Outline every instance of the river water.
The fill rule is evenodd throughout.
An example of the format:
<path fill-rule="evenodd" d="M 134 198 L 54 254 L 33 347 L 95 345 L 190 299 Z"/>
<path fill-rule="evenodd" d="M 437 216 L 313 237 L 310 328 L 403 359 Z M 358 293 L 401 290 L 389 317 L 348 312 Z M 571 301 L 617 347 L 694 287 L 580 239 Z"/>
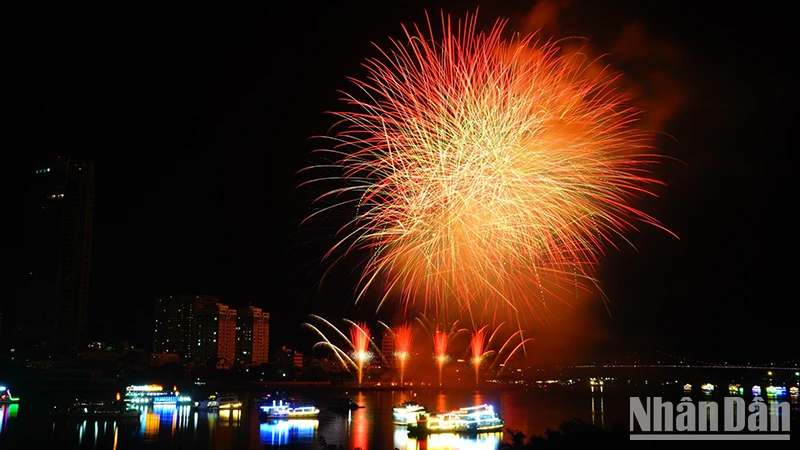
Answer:
<path fill-rule="evenodd" d="M 321 437 L 329 444 L 341 445 L 348 449 L 456 449 L 493 450 L 504 438 L 501 432 L 469 438 L 446 435 L 432 436 L 423 442 L 408 437 L 404 429 L 393 424 L 391 413 L 393 405 L 413 399 L 433 410 L 447 410 L 460 407 L 487 404 L 494 406 L 509 428 L 519 430 L 527 435 L 544 433 L 547 428 L 554 428 L 567 419 L 578 418 L 602 428 L 615 423 L 628 426 L 630 398 L 625 392 L 592 392 L 585 390 L 550 392 L 515 390 L 446 390 L 431 389 L 415 391 L 361 391 L 340 392 L 325 390 L 309 390 L 293 392 L 294 397 L 321 405 L 329 398 L 346 394 L 365 408 L 338 414 L 321 407 L 322 412 L 317 420 L 259 423 L 255 399 L 259 394 L 241 394 L 245 402 L 242 411 L 196 412 L 186 407 L 144 407 L 141 419 L 132 423 L 120 423 L 112 421 L 54 422 L 49 415 L 55 401 L 54 395 L 31 395 L 18 405 L 0 406 L 0 448 L 48 448 L 101 450 L 110 449 L 199 449 L 230 450 L 271 448 L 318 449 Z"/>

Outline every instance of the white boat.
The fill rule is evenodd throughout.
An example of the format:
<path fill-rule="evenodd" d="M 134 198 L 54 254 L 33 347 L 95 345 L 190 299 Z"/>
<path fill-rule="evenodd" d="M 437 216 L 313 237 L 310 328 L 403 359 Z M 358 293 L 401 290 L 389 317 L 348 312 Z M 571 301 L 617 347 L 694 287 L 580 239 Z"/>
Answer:
<path fill-rule="evenodd" d="M 393 408 L 393 419 L 396 425 L 407 425 L 409 420 L 414 420 L 417 416 L 426 412 L 426 407 L 414 401 L 408 401 L 394 407 Z"/>
<path fill-rule="evenodd" d="M 208 398 L 194 403 L 196 409 L 202 411 L 228 410 L 237 409 L 241 409 L 242 403 L 237 396 L 219 396 L 213 395 Z"/>
<path fill-rule="evenodd" d="M 265 420 L 303 419 L 311 419 L 315 418 L 319 415 L 320 410 L 314 406 L 309 405 L 303 406 L 293 406 L 289 403 L 285 403 L 282 401 L 276 401 L 274 399 L 271 405 L 261 405 L 259 415 L 260 419 Z"/>
<path fill-rule="evenodd" d="M 473 407 L 463 408 L 449 412 L 429 413 L 421 414 L 414 420 L 409 420 L 407 425 L 409 434 L 416 435 L 423 435 L 441 433 L 474 434 L 493 432 L 502 430 L 505 425 L 503 419 L 499 418 L 491 405 L 481 405 Z"/>

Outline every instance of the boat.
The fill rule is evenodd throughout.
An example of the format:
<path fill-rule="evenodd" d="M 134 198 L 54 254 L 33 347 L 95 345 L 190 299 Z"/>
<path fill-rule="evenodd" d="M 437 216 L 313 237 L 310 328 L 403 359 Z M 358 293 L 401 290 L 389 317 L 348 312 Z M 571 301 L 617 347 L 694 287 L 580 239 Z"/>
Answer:
<path fill-rule="evenodd" d="M 685 384 L 683 388 L 685 392 L 691 392 L 692 390 L 692 385 L 687 383 L 688 384 Z"/>
<path fill-rule="evenodd" d="M 52 415 L 57 417 L 68 418 L 91 419 L 140 419 L 141 411 L 137 409 L 129 408 L 124 402 L 112 401 L 77 400 L 61 407 L 55 407 Z"/>
<path fill-rule="evenodd" d="M 706 393 L 711 393 L 715 390 L 715 386 L 714 385 L 710 383 L 706 383 L 701 386 L 701 389 Z"/>
<path fill-rule="evenodd" d="M 766 389 L 767 395 L 774 396 L 785 396 L 787 391 L 785 387 L 781 386 L 768 386 Z"/>
<path fill-rule="evenodd" d="M 19 397 L 14 397 L 6 386 L 0 386 L 0 404 L 15 404 L 19 402 Z"/>
<path fill-rule="evenodd" d="M 126 391 L 124 397 L 124 401 L 130 403 L 137 405 L 144 405 L 152 403 L 154 398 L 165 394 L 163 390 L 163 386 L 154 384 L 150 384 L 148 385 L 131 385 L 126 387 Z"/>
<path fill-rule="evenodd" d="M 194 402 L 194 407 L 200 411 L 213 411 L 223 409 L 241 409 L 242 403 L 237 396 L 227 395 L 229 396 L 221 396 L 213 395 L 208 398 L 198 402 Z"/>
<path fill-rule="evenodd" d="M 352 399 L 348 397 L 339 397 L 332 400 L 328 402 L 328 408 L 336 410 L 355 410 L 360 408 L 364 408 L 364 406 L 358 404 Z"/>
<path fill-rule="evenodd" d="M 429 434 L 445 433 L 464 434 L 477 434 L 501 431 L 505 425 L 503 419 L 499 418 L 491 405 L 484 405 L 462 408 L 448 412 L 424 413 L 413 419 L 408 421 L 407 426 L 409 435 L 423 436 Z"/>
<path fill-rule="evenodd" d="M 407 425 L 410 416 L 412 420 L 420 414 L 424 414 L 426 411 L 426 407 L 414 401 L 408 401 L 393 407 L 393 419 L 396 425 Z"/>
<path fill-rule="evenodd" d="M 173 392 L 165 394 L 156 396 L 152 398 L 153 406 L 173 406 L 188 405 L 192 404 L 192 398 L 187 395 L 182 395 L 178 392 Z"/>
<path fill-rule="evenodd" d="M 314 406 L 310 405 L 300 406 L 293 406 L 289 403 L 285 403 L 282 401 L 273 401 L 271 405 L 264 404 L 260 406 L 259 418 L 263 421 L 270 420 L 299 419 L 312 419 L 318 417 L 320 410 Z"/>

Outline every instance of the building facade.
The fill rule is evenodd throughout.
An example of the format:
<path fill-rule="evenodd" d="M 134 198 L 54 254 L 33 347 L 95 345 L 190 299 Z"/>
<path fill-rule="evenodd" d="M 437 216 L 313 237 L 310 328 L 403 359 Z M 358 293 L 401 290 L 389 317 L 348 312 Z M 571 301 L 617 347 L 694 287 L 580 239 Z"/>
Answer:
<path fill-rule="evenodd" d="M 195 314 L 197 325 L 197 340 L 195 349 L 193 353 L 195 361 L 199 363 L 207 363 L 216 361 L 216 368 L 228 369 L 233 366 L 235 359 L 236 327 L 237 311 L 221 303 L 205 306 L 198 308 Z"/>
<path fill-rule="evenodd" d="M 385 362 L 385 367 L 390 368 L 395 368 L 395 357 L 396 345 L 395 336 L 389 332 L 385 332 L 382 337 L 381 344 L 381 353 Z"/>
<path fill-rule="evenodd" d="M 215 307 L 219 300 L 217 296 L 201 295 L 171 295 L 156 297 L 154 316 L 153 353 L 175 353 L 188 360 L 193 360 L 197 343 L 198 323 L 196 319 L 197 312 L 205 308 Z"/>
<path fill-rule="evenodd" d="M 76 161 L 68 157 L 54 157 L 43 161 L 30 170 L 30 180 L 24 204 L 23 226 L 20 241 L 22 252 L 18 266 L 21 271 L 16 297 L 14 324 L 16 345 L 24 349 L 39 349 L 47 352 L 72 353 L 82 350 L 85 346 L 91 265 L 94 210 L 94 167 L 92 163 Z"/>
<path fill-rule="evenodd" d="M 249 306 L 238 310 L 236 337 L 236 361 L 244 365 L 259 365 L 268 363 L 269 351 L 269 324 L 270 314 L 252 306 Z"/>

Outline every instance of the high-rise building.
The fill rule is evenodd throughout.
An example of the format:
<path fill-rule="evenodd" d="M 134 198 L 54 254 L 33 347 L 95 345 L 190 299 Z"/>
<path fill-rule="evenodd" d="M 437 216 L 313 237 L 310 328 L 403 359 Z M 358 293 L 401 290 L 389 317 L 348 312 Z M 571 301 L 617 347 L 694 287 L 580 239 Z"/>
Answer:
<path fill-rule="evenodd" d="M 22 279 L 16 293 L 15 336 L 19 347 L 28 349 L 37 348 L 48 351 L 71 353 L 84 348 L 91 262 L 94 207 L 94 167 L 92 163 L 79 162 L 67 157 L 53 157 L 30 169 L 30 177 L 20 238 L 21 252 L 19 264 Z"/>
<path fill-rule="evenodd" d="M 382 335 L 381 348 L 381 352 L 385 362 L 387 368 L 394 368 L 395 364 L 395 348 L 396 346 L 395 337 L 392 333 L 386 332 Z"/>
<path fill-rule="evenodd" d="M 219 301 L 218 297 L 205 295 L 171 295 L 156 297 L 154 316 L 153 351 L 158 354 L 165 353 L 176 353 L 187 359 L 192 359 L 197 340 L 197 329 L 196 312 L 200 309 L 207 307 L 215 306 Z"/>
<path fill-rule="evenodd" d="M 269 322 L 270 314 L 252 306 L 249 306 L 238 310 L 237 324 L 236 349 L 236 358 L 237 362 L 247 365 L 258 365 L 267 363 L 269 354 Z"/>
<path fill-rule="evenodd" d="M 196 346 L 193 352 L 195 360 L 201 363 L 205 363 L 216 360 L 218 368 L 230 368 L 234 364 L 236 355 L 236 327 L 237 311 L 219 303 L 213 305 L 205 305 L 197 309 L 195 313 L 197 328 L 197 337 Z"/>
<path fill-rule="evenodd" d="M 293 367 L 296 369 L 302 370 L 303 366 L 304 357 L 303 353 L 299 352 L 295 352 L 293 356 Z"/>

